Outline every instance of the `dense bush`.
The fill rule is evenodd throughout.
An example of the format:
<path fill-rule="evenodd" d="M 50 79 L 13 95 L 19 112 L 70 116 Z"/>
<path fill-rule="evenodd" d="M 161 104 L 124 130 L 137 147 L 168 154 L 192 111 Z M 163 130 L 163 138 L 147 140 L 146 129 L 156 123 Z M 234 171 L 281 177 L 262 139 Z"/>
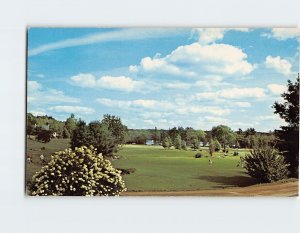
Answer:
<path fill-rule="evenodd" d="M 235 151 L 234 151 L 233 155 L 236 156 L 240 155 L 239 154 L 239 152 Z"/>
<path fill-rule="evenodd" d="M 285 162 L 284 157 L 280 154 L 273 148 L 269 146 L 265 146 L 261 147 L 257 147 L 252 150 L 250 155 L 246 155 L 245 160 L 244 158 L 246 171 L 250 176 L 255 178 L 263 182 L 272 182 L 280 180 L 288 177 L 289 172 L 288 171 L 288 166 Z"/>
<path fill-rule="evenodd" d="M 53 133 L 49 130 L 40 129 L 38 132 L 36 139 L 41 142 L 45 143 L 50 142 L 52 134 Z"/>
<path fill-rule="evenodd" d="M 178 134 L 174 140 L 174 147 L 177 149 L 181 150 L 182 148 L 182 142 L 180 134 L 179 136 Z"/>
<path fill-rule="evenodd" d="M 214 148 L 216 152 L 220 151 L 222 146 L 221 145 L 218 140 L 214 140 L 213 142 L 214 144 Z"/>
<path fill-rule="evenodd" d="M 196 153 L 195 156 L 195 158 L 202 158 L 203 157 L 202 153 Z"/>
<path fill-rule="evenodd" d="M 110 161 L 103 158 L 102 154 L 97 154 L 97 150 L 91 146 L 88 148 L 84 146 L 82 147 L 73 149 L 68 149 L 58 152 L 51 156 L 50 162 L 34 175 L 29 190 L 29 195 L 38 196 L 46 196 L 50 195 L 59 196 L 114 196 L 126 190 L 124 182 L 121 175 L 121 171 L 113 168 Z"/>

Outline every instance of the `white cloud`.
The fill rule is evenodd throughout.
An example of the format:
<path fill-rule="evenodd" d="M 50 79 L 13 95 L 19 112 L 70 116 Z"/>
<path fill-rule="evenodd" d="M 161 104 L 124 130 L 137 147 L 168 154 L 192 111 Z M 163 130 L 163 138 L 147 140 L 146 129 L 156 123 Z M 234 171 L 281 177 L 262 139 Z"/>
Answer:
<path fill-rule="evenodd" d="M 27 82 L 28 88 L 28 92 L 33 92 L 41 89 L 42 87 L 43 86 L 36 81 L 29 81 Z"/>
<path fill-rule="evenodd" d="M 265 91 L 263 88 L 254 87 L 256 88 L 233 88 L 221 90 L 214 92 L 204 92 L 195 94 L 194 97 L 199 100 L 206 99 L 211 99 L 213 100 L 219 98 L 233 99 L 250 98 L 262 98 L 266 96 Z M 240 106 L 246 104 L 242 102 L 241 102 L 237 102 Z"/>
<path fill-rule="evenodd" d="M 295 38 L 299 40 L 300 36 L 300 29 L 298 28 L 273 28 L 271 31 L 271 33 L 263 34 L 264 36 L 271 37 L 275 38 L 279 40 L 284 40 L 292 38 Z"/>
<path fill-rule="evenodd" d="M 76 98 L 69 96 L 65 95 L 63 91 L 58 90 L 54 89 L 44 89 L 41 84 L 35 81 L 28 81 L 28 92 L 27 99 L 28 103 L 33 104 L 61 103 L 76 103 L 80 101 L 78 98 Z"/>
<path fill-rule="evenodd" d="M 227 115 L 231 112 L 229 109 L 212 106 L 199 106 L 191 105 L 189 106 L 177 106 L 176 111 L 178 114 L 182 114 L 199 113 L 209 113 L 215 115 L 221 116 L 222 115 Z"/>
<path fill-rule="evenodd" d="M 266 67 L 268 68 L 275 69 L 276 71 L 285 75 L 289 75 L 291 72 L 291 70 L 292 66 L 290 62 L 285 59 L 281 59 L 281 57 L 279 56 L 275 57 L 269 56 L 267 56 L 265 60 Z"/>
<path fill-rule="evenodd" d="M 205 116 L 204 119 L 209 122 L 216 124 L 214 125 L 225 124 L 229 122 L 229 120 L 224 118 L 211 116 Z"/>
<path fill-rule="evenodd" d="M 247 28 L 194 28 L 192 32 L 192 33 L 197 35 L 199 37 L 198 42 L 201 44 L 207 44 L 215 42 L 215 41 L 223 39 L 224 35 L 227 31 L 233 30 L 238 31 L 247 32 L 250 30 Z"/>
<path fill-rule="evenodd" d="M 286 91 L 287 91 L 287 87 L 285 85 L 275 84 L 269 84 L 268 87 L 270 91 L 274 94 L 279 95 Z"/>
<path fill-rule="evenodd" d="M 197 43 L 192 44 L 183 46 L 180 46 L 169 55 L 165 58 L 170 62 L 176 64 L 183 64 L 191 68 L 199 73 L 204 70 L 204 71 L 212 73 L 216 73 L 228 75 L 232 75 L 236 74 L 245 75 L 250 73 L 255 68 L 251 64 L 246 61 L 247 55 L 240 49 L 230 45 L 224 44 L 217 44 L 205 45 L 203 46 Z"/>
<path fill-rule="evenodd" d="M 72 76 L 70 79 L 72 84 L 78 86 L 88 88 L 100 88 L 112 90 L 117 90 L 130 92 L 135 91 L 141 91 L 141 88 L 145 86 L 145 83 L 142 81 L 137 81 L 132 79 L 132 78 L 124 76 L 119 76 L 115 77 L 111 76 L 103 76 L 97 79 L 94 75 L 90 74 L 77 74 L 79 75 Z"/>
<path fill-rule="evenodd" d="M 167 82 L 161 85 L 164 87 L 170 89 L 175 89 L 186 90 L 190 88 L 191 86 L 191 84 L 177 81 L 178 82 Z"/>
<path fill-rule="evenodd" d="M 76 106 L 68 106 L 64 105 L 66 106 L 59 106 L 49 107 L 49 110 L 57 112 L 73 113 L 88 114 L 92 114 L 96 111 L 93 109 L 88 107 Z"/>
<path fill-rule="evenodd" d="M 44 111 L 35 110 L 37 111 L 35 111 L 34 109 L 33 111 L 29 111 L 29 113 L 33 114 L 35 116 L 44 116 L 48 114 Z"/>
<path fill-rule="evenodd" d="M 247 102 L 232 102 L 232 106 L 233 105 L 238 107 L 247 108 L 251 107 L 251 103 Z"/>
<path fill-rule="evenodd" d="M 182 32 L 187 30 L 185 29 L 169 29 L 167 30 L 163 28 L 159 29 L 160 28 L 146 28 L 144 29 L 134 28 L 127 29 L 115 30 L 114 31 L 91 34 L 77 38 L 68 39 L 46 44 L 39 46 L 28 51 L 28 56 L 33 56 L 50 51 L 69 47 L 73 47 L 110 41 L 138 40 L 149 38 L 158 38 L 168 36 L 176 35 Z"/>
<path fill-rule="evenodd" d="M 138 67 L 135 65 L 130 65 L 129 67 L 129 71 L 133 73 L 139 72 L 138 71 Z"/>

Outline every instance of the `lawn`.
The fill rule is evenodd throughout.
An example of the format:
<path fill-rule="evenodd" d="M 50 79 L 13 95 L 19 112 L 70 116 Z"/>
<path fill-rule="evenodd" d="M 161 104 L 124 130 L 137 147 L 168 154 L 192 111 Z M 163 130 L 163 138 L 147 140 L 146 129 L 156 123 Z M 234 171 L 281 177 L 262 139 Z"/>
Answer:
<path fill-rule="evenodd" d="M 229 187 L 242 187 L 257 183 L 255 180 L 248 176 L 243 168 L 237 166 L 240 159 L 239 156 L 233 156 L 233 151 L 229 151 L 229 156 L 222 158 L 222 153 L 215 153 L 212 166 L 207 162 L 209 161 L 207 148 L 202 148 L 202 152 L 206 157 L 197 159 L 193 157 L 197 152 L 190 150 L 186 151 L 180 150 L 166 150 L 159 146 L 149 146 L 125 145 L 118 153 L 121 159 L 113 161 L 114 166 L 118 168 L 136 168 L 135 172 L 129 175 L 124 175 L 124 177 L 128 191 L 167 191 L 214 189 Z M 239 155 L 243 156 L 248 150 L 239 150 Z"/>
<path fill-rule="evenodd" d="M 191 190 L 218 189 L 226 187 L 244 187 L 255 183 L 255 181 L 246 174 L 244 169 L 236 166 L 240 160 L 239 156 L 233 156 L 233 150 L 230 150 L 229 155 L 222 159 L 222 153 L 215 153 L 213 159 L 213 164 L 211 167 L 208 162 L 209 161 L 207 148 L 201 148 L 201 151 L 187 150 L 189 151 L 171 149 L 167 151 L 160 146 L 125 145 L 117 152 L 120 159 L 112 161 L 113 165 L 118 168 L 128 169 L 129 168 L 136 168 L 135 172 L 131 174 L 123 176 L 127 187 L 128 191 L 180 191 Z M 48 143 L 42 143 L 32 140 L 27 140 L 27 153 L 31 154 L 33 158 L 33 163 L 26 165 L 26 181 L 30 181 L 33 174 L 40 169 L 42 165 L 39 158 L 40 154 L 44 155 L 47 161 L 50 161 L 50 155 L 57 151 L 65 149 L 69 147 L 69 139 L 53 139 Z M 198 152 L 203 153 L 204 157 L 196 159 L 194 156 Z M 238 150 L 241 157 L 250 151 L 244 150 Z"/>

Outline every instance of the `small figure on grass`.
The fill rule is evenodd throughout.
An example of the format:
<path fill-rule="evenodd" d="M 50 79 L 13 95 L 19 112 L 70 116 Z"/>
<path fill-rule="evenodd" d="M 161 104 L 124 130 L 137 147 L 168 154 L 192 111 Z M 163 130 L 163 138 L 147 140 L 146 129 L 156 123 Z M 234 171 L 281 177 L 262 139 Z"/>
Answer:
<path fill-rule="evenodd" d="M 46 162 L 45 158 L 43 154 L 40 155 L 40 160 L 42 164 L 45 164 Z"/>
<path fill-rule="evenodd" d="M 213 163 L 212 159 L 209 159 L 209 164 L 211 167 Z"/>

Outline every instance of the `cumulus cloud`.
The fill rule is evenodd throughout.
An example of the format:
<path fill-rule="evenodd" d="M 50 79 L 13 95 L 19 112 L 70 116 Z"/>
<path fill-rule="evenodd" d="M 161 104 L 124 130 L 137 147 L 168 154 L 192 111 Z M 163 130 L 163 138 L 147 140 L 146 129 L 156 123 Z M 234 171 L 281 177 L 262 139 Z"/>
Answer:
<path fill-rule="evenodd" d="M 246 75 L 252 72 L 255 67 L 247 61 L 247 54 L 240 49 L 231 45 L 225 44 L 218 44 L 202 45 L 198 43 L 194 43 L 188 45 L 180 46 L 165 57 L 156 57 L 152 58 L 148 57 L 143 58 L 140 63 L 141 71 L 155 73 L 164 73 L 189 77 L 194 77 L 201 76 L 204 72 L 209 74 L 230 75 Z"/>
<path fill-rule="evenodd" d="M 299 40 L 300 36 L 300 29 L 298 28 L 273 28 L 270 33 L 265 33 L 262 35 L 270 38 L 274 38 L 280 40 L 284 40 L 292 38 L 295 38 Z"/>
<path fill-rule="evenodd" d="M 224 36 L 227 31 L 233 30 L 238 31 L 247 32 L 250 30 L 247 28 L 194 28 L 192 32 L 192 34 L 197 35 L 198 37 L 198 42 L 201 44 L 207 44 L 215 42 L 215 41 L 223 39 Z"/>
<path fill-rule="evenodd" d="M 256 88 L 233 88 L 221 90 L 214 92 L 204 92 L 195 94 L 195 98 L 199 100 L 204 99 L 214 99 L 221 98 L 232 99 L 251 98 L 258 98 L 256 99 L 262 98 L 266 96 L 265 92 L 266 91 L 262 88 L 254 87 Z M 238 103 L 241 105 L 241 102 Z"/>
<path fill-rule="evenodd" d="M 97 102 L 105 106 L 110 107 L 115 107 L 123 109 L 139 110 L 152 110 L 156 111 L 153 116 L 158 114 L 162 112 L 169 112 L 175 114 L 179 114 L 184 115 L 194 113 L 209 113 L 215 115 L 226 115 L 230 113 L 230 109 L 213 106 L 204 106 L 195 105 L 191 103 L 182 105 L 175 102 L 146 99 L 128 100 L 116 100 L 105 98 L 97 98 Z"/>
<path fill-rule="evenodd" d="M 284 59 L 280 59 L 282 58 L 279 56 L 274 57 L 270 56 L 267 56 L 265 60 L 265 64 L 267 68 L 275 69 L 276 71 L 285 75 L 289 75 L 291 72 L 292 65 L 291 64 L 288 60 Z"/>
<path fill-rule="evenodd" d="M 77 106 L 73 106 L 65 105 L 63 106 L 59 106 L 49 107 L 49 110 L 56 112 L 72 113 L 87 114 L 92 114 L 96 111 L 94 109 L 87 107 Z"/>
<path fill-rule="evenodd" d="M 94 75 L 90 74 L 77 74 L 79 75 L 72 76 L 70 79 L 72 84 L 78 86 L 86 88 L 100 88 L 112 90 L 116 90 L 129 92 L 136 91 L 140 91 L 142 87 L 146 86 L 145 85 L 144 81 L 137 81 L 132 79 L 132 78 L 124 76 L 103 76 L 97 79 Z"/>
<path fill-rule="evenodd" d="M 275 84 L 270 84 L 267 86 L 270 91 L 274 94 L 279 95 L 286 91 L 287 91 L 287 87 L 285 85 Z"/>
<path fill-rule="evenodd" d="M 28 103 L 33 104 L 37 104 L 58 103 L 76 103 L 80 101 L 78 98 L 75 98 L 67 95 L 62 91 L 55 89 L 44 89 L 41 84 L 35 81 L 28 81 L 28 94 L 27 99 Z"/>

